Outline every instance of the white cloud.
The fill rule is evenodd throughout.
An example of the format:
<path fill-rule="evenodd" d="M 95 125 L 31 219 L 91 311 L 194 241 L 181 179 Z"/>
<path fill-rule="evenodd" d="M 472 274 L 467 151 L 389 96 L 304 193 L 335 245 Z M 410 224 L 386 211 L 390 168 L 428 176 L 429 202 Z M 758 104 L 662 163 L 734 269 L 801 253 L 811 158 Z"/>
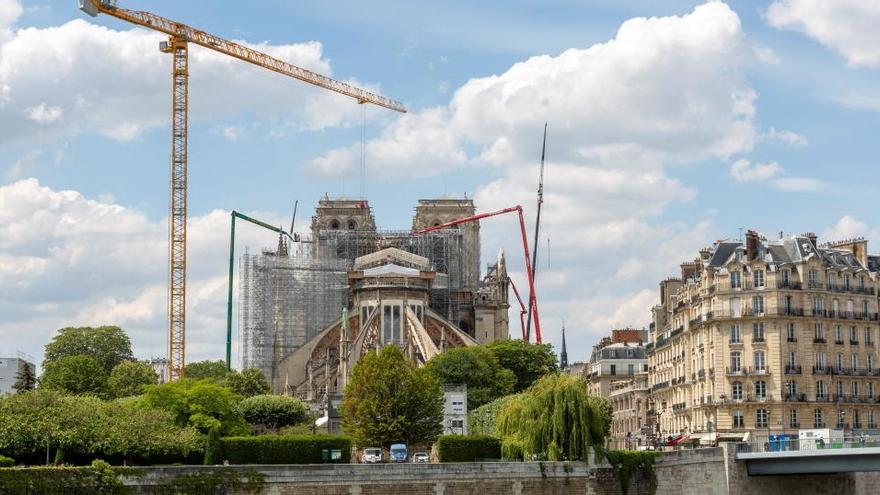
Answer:
<path fill-rule="evenodd" d="M 858 237 L 865 237 L 876 236 L 877 232 L 870 229 L 867 224 L 850 215 L 845 215 L 838 220 L 835 225 L 826 230 L 822 234 L 822 239 L 831 241 L 838 240 L 850 239 Z"/>
<path fill-rule="evenodd" d="M 0 106 L 0 132 L 6 143 L 31 140 L 46 140 L 82 132 L 95 132 L 120 140 L 132 139 L 146 130 L 169 123 L 170 57 L 156 50 L 164 35 L 143 29 L 114 30 L 79 19 L 57 26 L 42 28 L 26 27 L 13 32 L 6 28 L 20 11 L 19 3 L 0 0 Z M 282 132 L 360 123 L 360 108 L 353 100 L 265 70 L 221 54 L 193 45 L 190 50 L 190 118 L 192 122 L 207 121 L 216 122 L 246 112 L 255 119 L 267 123 L 266 132 Z M 244 43 L 275 57 L 327 75 L 332 75 L 330 61 L 324 57 L 321 43 L 270 44 Z"/>
<path fill-rule="evenodd" d="M 759 138 L 763 141 L 775 141 L 794 146 L 805 146 L 809 143 L 806 137 L 788 129 L 778 130 L 772 127 L 765 133 L 760 135 Z"/>
<path fill-rule="evenodd" d="M 777 28 L 799 31 L 814 39 L 825 46 L 838 52 L 846 58 L 851 67 L 880 67 L 880 38 L 876 29 L 880 22 L 880 3 L 873 1 L 851 0 L 776 0 L 767 8 L 766 17 L 770 25 Z"/>
<path fill-rule="evenodd" d="M 779 190 L 785 192 L 816 192 L 825 190 L 830 186 L 826 183 L 818 179 L 803 177 L 785 177 L 772 180 L 770 185 Z"/>
<path fill-rule="evenodd" d="M 733 163 L 730 170 L 731 177 L 737 182 L 742 182 L 765 181 L 783 173 L 783 168 L 776 162 L 772 162 L 764 164 L 757 163 L 752 166 L 749 161 L 744 159 L 740 159 Z"/>

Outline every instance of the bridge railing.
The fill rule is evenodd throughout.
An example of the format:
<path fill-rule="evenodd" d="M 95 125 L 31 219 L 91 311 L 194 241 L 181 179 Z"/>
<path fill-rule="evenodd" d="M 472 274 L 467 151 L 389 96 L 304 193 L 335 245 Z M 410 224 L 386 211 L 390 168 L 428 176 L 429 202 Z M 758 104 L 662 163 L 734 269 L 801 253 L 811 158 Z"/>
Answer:
<path fill-rule="evenodd" d="M 850 449 L 857 448 L 880 447 L 880 436 L 865 435 L 824 438 L 819 436 L 810 438 L 792 438 L 791 436 L 773 435 L 755 438 L 751 441 L 738 444 L 737 453 L 753 453 L 799 451 L 813 451 L 845 448 Z"/>

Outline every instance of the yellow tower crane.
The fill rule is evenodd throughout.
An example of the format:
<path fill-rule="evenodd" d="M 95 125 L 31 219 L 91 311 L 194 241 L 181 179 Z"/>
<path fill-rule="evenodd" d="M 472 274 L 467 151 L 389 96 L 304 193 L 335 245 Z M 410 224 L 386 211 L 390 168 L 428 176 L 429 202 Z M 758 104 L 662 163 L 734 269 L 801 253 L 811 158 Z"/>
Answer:
<path fill-rule="evenodd" d="M 167 34 L 170 40 L 160 43 L 160 51 L 173 55 L 172 74 L 172 146 L 170 180 L 171 184 L 169 218 L 169 378 L 173 380 L 185 375 L 186 269 L 187 166 L 188 74 L 188 45 L 192 43 L 231 56 L 260 67 L 354 98 L 359 104 L 370 103 L 399 112 L 407 112 L 402 103 L 288 63 L 234 42 L 221 38 L 184 24 L 143 11 L 135 11 L 119 8 L 117 0 L 80 0 L 80 9 L 93 17 L 104 14 L 141 26 Z"/>

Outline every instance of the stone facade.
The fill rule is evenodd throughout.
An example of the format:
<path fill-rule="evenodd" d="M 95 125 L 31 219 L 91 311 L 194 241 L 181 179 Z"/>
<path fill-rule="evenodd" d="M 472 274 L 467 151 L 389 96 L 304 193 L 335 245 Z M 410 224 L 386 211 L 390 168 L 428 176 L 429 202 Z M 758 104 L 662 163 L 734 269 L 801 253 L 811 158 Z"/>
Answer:
<path fill-rule="evenodd" d="M 648 445 L 650 441 L 647 413 L 650 405 L 647 373 L 639 373 L 628 379 L 611 382 L 611 389 L 607 397 L 611 402 L 613 410 L 610 440 L 610 449 L 629 449 L 634 450 L 640 446 Z"/>
<path fill-rule="evenodd" d="M 722 437 L 758 437 L 773 433 L 796 433 L 800 428 L 840 427 L 852 435 L 877 428 L 880 411 L 880 369 L 877 362 L 878 314 L 877 286 L 880 258 L 867 255 L 867 242 L 861 239 L 820 246 L 814 233 L 771 241 L 750 230 L 745 241 L 720 241 L 681 266 L 681 277 L 661 281 L 659 303 L 654 307 L 649 348 L 650 384 L 661 436 L 687 435 L 706 444 Z"/>

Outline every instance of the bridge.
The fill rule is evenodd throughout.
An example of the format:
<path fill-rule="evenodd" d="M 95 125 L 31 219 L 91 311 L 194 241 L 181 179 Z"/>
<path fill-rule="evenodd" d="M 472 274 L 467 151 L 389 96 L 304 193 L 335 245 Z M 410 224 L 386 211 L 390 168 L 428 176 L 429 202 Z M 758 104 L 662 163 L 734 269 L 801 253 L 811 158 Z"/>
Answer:
<path fill-rule="evenodd" d="M 772 475 L 793 475 L 843 473 L 880 471 L 880 445 L 874 442 L 869 444 L 858 439 L 847 440 L 843 442 L 819 446 L 812 443 L 807 444 L 797 441 L 780 444 L 759 443 L 741 444 L 737 445 L 736 460 L 746 462 L 747 474 L 751 476 Z"/>

